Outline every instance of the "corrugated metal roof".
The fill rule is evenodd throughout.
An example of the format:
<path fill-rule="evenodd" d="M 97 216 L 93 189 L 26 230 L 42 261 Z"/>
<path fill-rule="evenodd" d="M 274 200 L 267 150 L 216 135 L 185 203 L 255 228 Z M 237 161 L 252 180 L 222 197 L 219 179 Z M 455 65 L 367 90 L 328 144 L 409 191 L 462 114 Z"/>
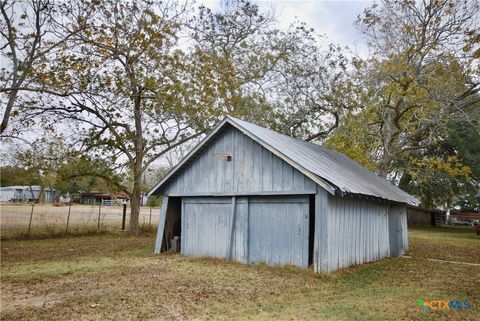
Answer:
<path fill-rule="evenodd" d="M 361 194 L 408 204 L 418 205 L 419 201 L 414 197 L 342 154 L 325 148 L 313 143 L 302 141 L 276 132 L 245 121 L 228 116 L 190 153 L 150 191 L 149 195 L 153 193 L 171 178 L 173 174 L 187 163 L 190 158 L 196 154 L 205 143 L 213 137 L 216 132 L 227 123 L 229 123 L 266 147 L 283 159 L 288 160 L 290 164 L 309 176 L 317 176 L 317 182 L 326 182 L 320 185 L 327 188 L 331 185 L 343 193 Z"/>
<path fill-rule="evenodd" d="M 350 193 L 368 195 L 384 199 L 400 202 L 408 203 L 414 205 L 418 204 L 418 200 L 383 178 L 370 171 L 351 159 L 340 153 L 325 148 L 317 144 L 312 143 L 299 140 L 233 117 L 228 117 L 233 121 L 246 130 L 255 136 L 271 146 L 304 168 L 323 179 L 329 182 L 345 193 Z"/>

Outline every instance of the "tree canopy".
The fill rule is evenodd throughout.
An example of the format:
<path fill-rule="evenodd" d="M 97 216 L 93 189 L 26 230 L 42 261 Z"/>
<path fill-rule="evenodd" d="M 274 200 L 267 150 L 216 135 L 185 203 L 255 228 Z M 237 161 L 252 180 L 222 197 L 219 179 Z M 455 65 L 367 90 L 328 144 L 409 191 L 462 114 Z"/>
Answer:
<path fill-rule="evenodd" d="M 13 141 L 29 140 L 29 145 L 16 155 L 17 167 L 3 167 L 7 182 L 16 170 L 22 178 L 27 170 L 41 185 L 54 184 L 63 191 L 78 191 L 90 188 L 100 181 L 111 189 L 124 191 L 132 199 L 131 234 L 138 234 L 138 217 L 141 193 L 146 191 L 151 181 L 145 177 L 164 173 L 169 166 L 225 115 L 235 115 L 304 140 L 316 142 L 337 150 L 420 198 L 425 207 L 462 205 L 471 208 L 478 206 L 473 197 L 480 183 L 480 111 L 480 37 L 478 1 L 431 0 L 422 2 L 382 0 L 368 7 L 354 24 L 369 43 L 370 54 L 360 57 L 335 44 L 302 21 L 298 21 L 286 28 L 280 28 L 275 11 L 261 11 L 258 5 L 247 0 L 230 1 L 216 11 L 193 2 L 149 0 L 73 0 L 68 2 L 32 1 L 1 1 L 1 54 L 8 63 L 0 72 L 3 118 L 1 130 L 2 139 Z M 56 147 L 49 157 L 47 145 Z M 27 137 L 26 130 L 35 132 Z"/>

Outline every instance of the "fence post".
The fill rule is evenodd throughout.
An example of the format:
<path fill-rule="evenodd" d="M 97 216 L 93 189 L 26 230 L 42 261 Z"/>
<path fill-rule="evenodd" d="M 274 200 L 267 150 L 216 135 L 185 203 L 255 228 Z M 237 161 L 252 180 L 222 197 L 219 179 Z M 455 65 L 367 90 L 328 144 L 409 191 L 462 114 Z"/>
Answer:
<path fill-rule="evenodd" d="M 69 222 L 71 211 L 72 201 L 70 201 L 69 204 L 69 208 L 68 212 L 66 226 L 66 230 L 65 232 L 67 235 L 68 231 Z"/>
<path fill-rule="evenodd" d="M 30 235 L 31 227 L 33 215 L 34 210 L 34 206 L 35 202 L 33 201 L 32 200 L 32 205 L 30 218 L 29 223 L 28 230 L 27 234 L 29 238 Z"/>
<path fill-rule="evenodd" d="M 103 201 L 103 199 L 102 199 L 99 206 L 98 217 L 97 227 L 97 231 L 100 231 L 100 223 L 101 213 L 101 209 Z"/>
<path fill-rule="evenodd" d="M 127 203 L 124 199 L 123 203 L 123 207 L 122 224 L 122 230 L 125 230 L 126 216 L 127 207 Z"/>
<path fill-rule="evenodd" d="M 152 208 L 152 207 L 150 207 L 149 220 L 149 229 L 151 225 Z"/>

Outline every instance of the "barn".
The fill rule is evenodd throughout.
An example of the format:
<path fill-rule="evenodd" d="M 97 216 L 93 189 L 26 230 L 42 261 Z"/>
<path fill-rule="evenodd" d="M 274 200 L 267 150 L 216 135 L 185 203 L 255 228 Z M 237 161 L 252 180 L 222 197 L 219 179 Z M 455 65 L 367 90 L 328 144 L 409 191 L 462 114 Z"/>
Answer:
<path fill-rule="evenodd" d="M 295 139 L 245 121 L 227 116 L 182 160 L 160 181 L 150 190 L 149 195 L 164 195 L 155 247 L 157 253 L 179 246 L 183 256 L 205 256 L 229 259 L 245 263 L 265 263 L 271 265 L 292 265 L 304 268 L 313 265 L 315 272 L 331 272 L 341 268 L 403 254 L 408 247 L 406 206 L 418 204 L 417 199 L 343 155 L 314 144 Z"/>

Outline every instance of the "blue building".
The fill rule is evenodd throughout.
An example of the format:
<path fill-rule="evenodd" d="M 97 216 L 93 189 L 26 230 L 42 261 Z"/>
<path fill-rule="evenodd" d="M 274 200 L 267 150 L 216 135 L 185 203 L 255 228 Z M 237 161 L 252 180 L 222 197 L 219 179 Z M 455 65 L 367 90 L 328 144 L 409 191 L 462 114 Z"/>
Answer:
<path fill-rule="evenodd" d="M 312 264 L 316 272 L 330 272 L 341 268 L 389 257 L 402 255 L 408 247 L 406 205 L 417 205 L 417 199 L 343 155 L 314 144 L 295 139 L 232 117 L 226 117 L 182 160 L 148 193 L 164 196 L 155 248 L 156 252 L 170 250 L 175 235 L 181 239 L 181 254 L 188 256 L 207 256 L 230 259 L 245 263 L 263 262 L 272 265 L 293 265 L 304 268 Z"/>

